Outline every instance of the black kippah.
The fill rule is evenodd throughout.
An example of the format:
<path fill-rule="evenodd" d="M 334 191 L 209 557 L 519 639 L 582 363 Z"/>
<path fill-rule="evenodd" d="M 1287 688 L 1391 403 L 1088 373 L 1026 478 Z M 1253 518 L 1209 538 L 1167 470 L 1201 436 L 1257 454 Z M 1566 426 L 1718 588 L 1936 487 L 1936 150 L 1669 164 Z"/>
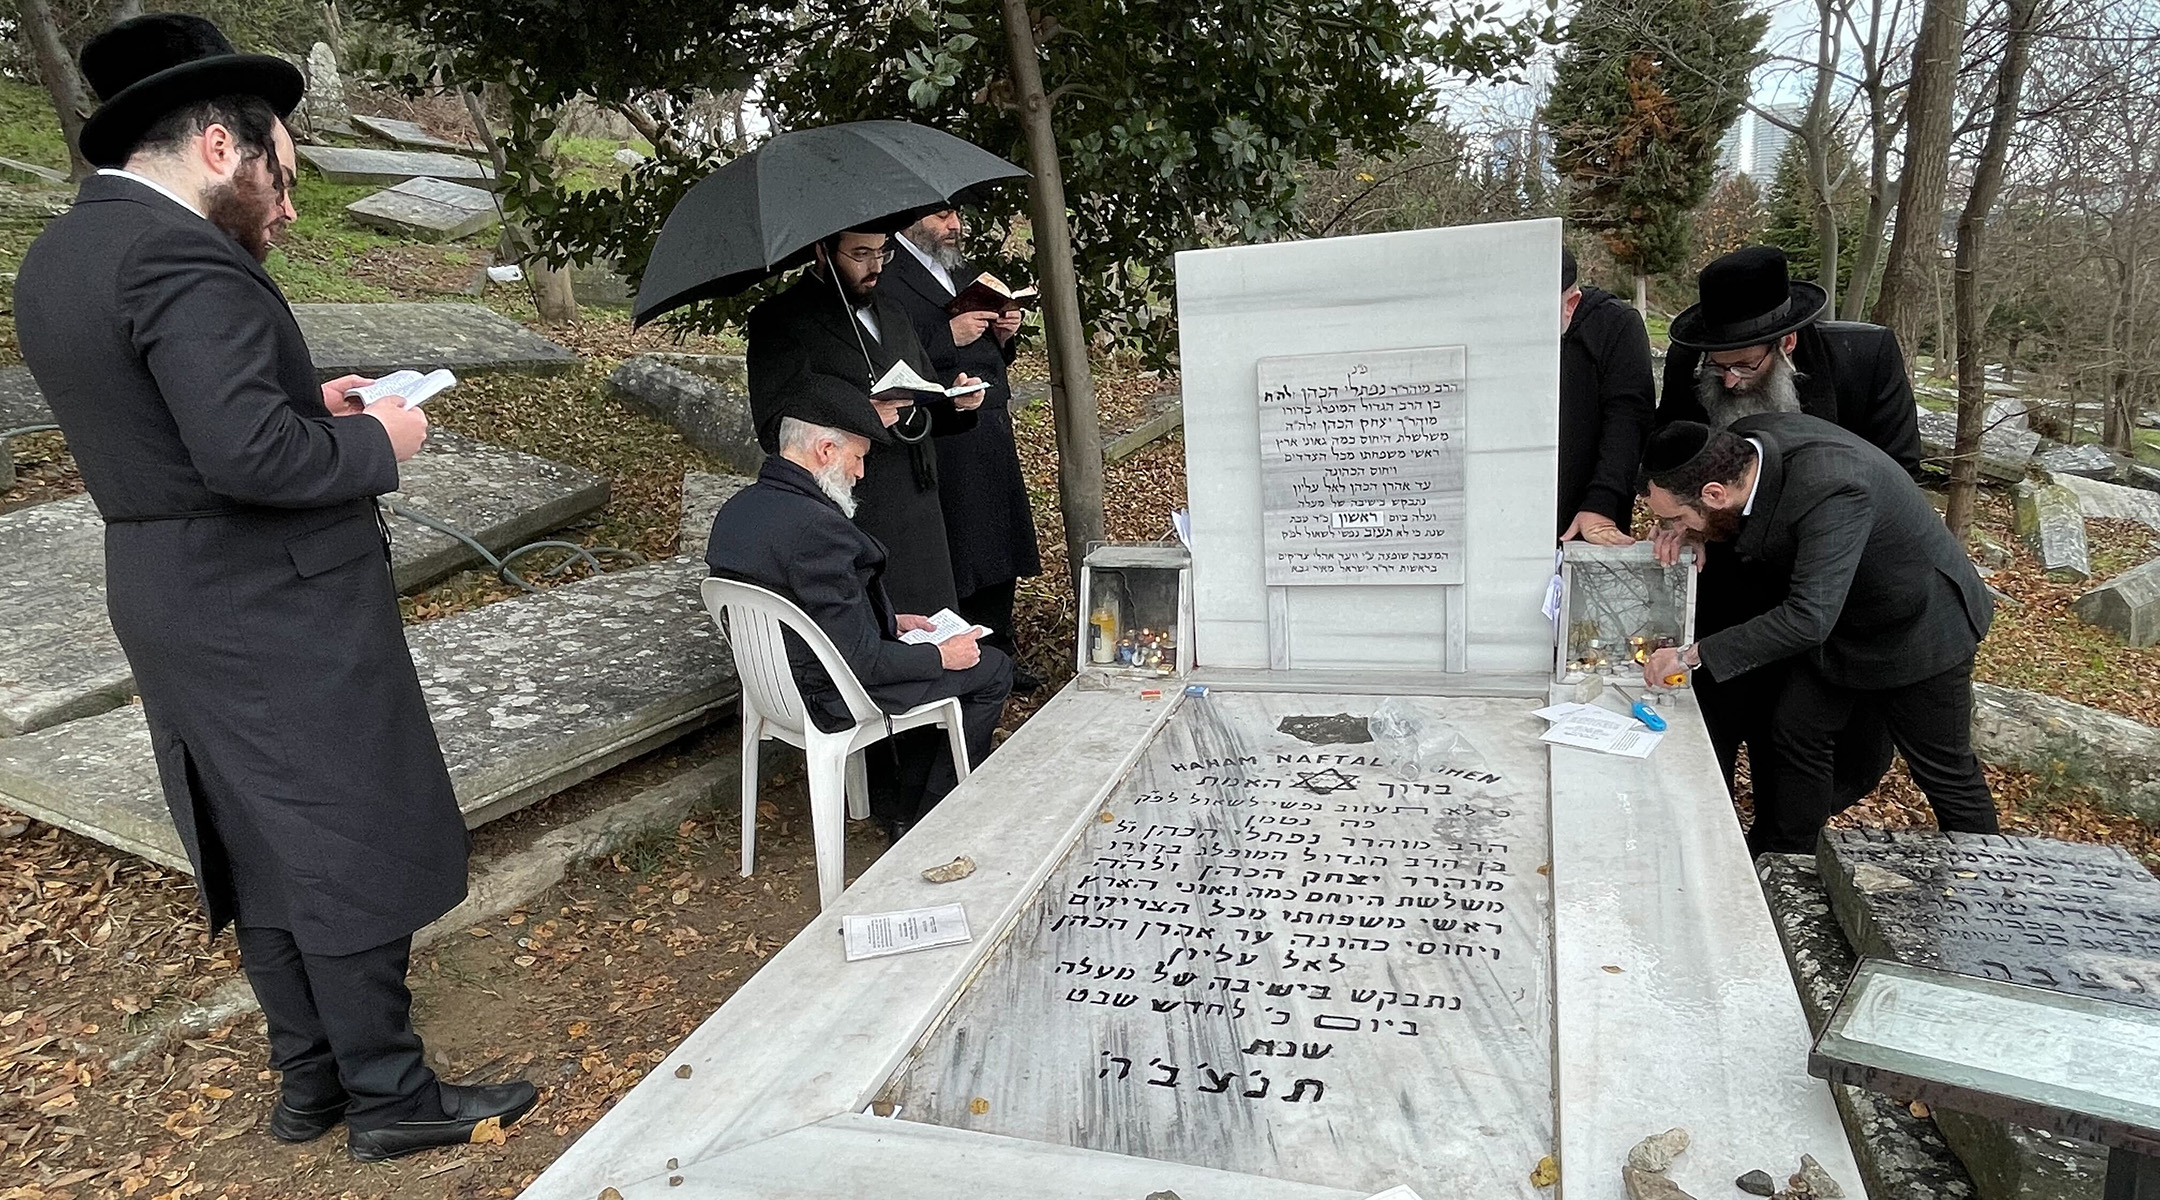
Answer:
<path fill-rule="evenodd" d="M 1572 251 L 1563 246 L 1561 253 L 1561 278 L 1560 291 L 1565 292 L 1573 288 L 1578 280 L 1578 266 L 1576 258 Z"/>
<path fill-rule="evenodd" d="M 1645 448 L 1642 459 L 1642 473 L 1649 478 L 1661 477 L 1687 464 L 1703 452 L 1711 439 L 1712 431 L 1706 424 L 1690 421 L 1676 421 L 1653 434 Z"/>

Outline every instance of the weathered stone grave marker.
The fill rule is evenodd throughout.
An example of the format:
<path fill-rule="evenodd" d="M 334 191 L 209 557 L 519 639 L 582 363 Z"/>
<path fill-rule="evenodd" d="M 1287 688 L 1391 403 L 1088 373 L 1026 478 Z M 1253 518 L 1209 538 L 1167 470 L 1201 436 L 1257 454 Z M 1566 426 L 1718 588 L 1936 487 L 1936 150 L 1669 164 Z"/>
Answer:
<path fill-rule="evenodd" d="M 2054 483 L 2075 497 L 2078 510 L 2083 516 L 2137 521 L 2160 532 L 2160 495 L 2143 488 L 2113 484 L 2072 474 L 2052 475 Z"/>
<path fill-rule="evenodd" d="M 2015 493 L 2015 531 L 2036 555 L 2050 578 L 2075 582 L 2089 578 L 2092 574 L 2084 519 L 2076 493 L 2062 484 L 2041 485 L 2020 484 Z"/>
<path fill-rule="evenodd" d="M 388 186 L 416 178 L 426 177 L 483 184 L 495 180 L 492 169 L 461 155 L 436 152 L 302 145 L 295 152 L 330 183 Z"/>
<path fill-rule="evenodd" d="M 1982 478 L 2004 484 L 2014 483 L 2023 478 L 2027 468 L 2041 441 L 2040 435 L 2021 426 L 2013 427 L 2007 424 L 1990 428 L 1983 432 L 1980 450 L 1980 472 Z M 1924 454 L 1946 469 L 1954 452 L 1957 418 L 1955 413 L 1918 407 L 1917 420 Z"/>
<path fill-rule="evenodd" d="M 615 370 L 607 380 L 608 390 L 638 411 L 660 419 L 679 431 L 687 442 L 714 457 L 734 472 L 754 477 L 766 456 L 757 439 L 748 393 L 745 360 L 740 356 L 671 354 L 634 355 Z"/>
<path fill-rule="evenodd" d="M 2058 446 L 2042 451 L 2034 456 L 2033 463 L 2053 476 L 2071 475 L 2093 480 L 2112 482 L 2121 471 L 2121 463 L 2112 455 L 2100 447 L 2092 444 L 2082 444 L 2073 446 Z"/>
<path fill-rule="evenodd" d="M 2160 640 L 2160 558 L 2132 568 L 2079 597 L 2072 604 L 2073 612 L 2086 622 L 2116 632 L 2131 646 L 2149 646 Z"/>
<path fill-rule="evenodd" d="M 451 241 L 475 234 L 497 223 L 500 218 L 495 197 L 489 191 L 435 178 L 410 179 L 347 205 L 347 212 L 358 222 L 428 242 Z"/>
<path fill-rule="evenodd" d="M 725 502 L 754 481 L 751 477 L 688 471 L 683 478 L 676 555 L 703 561 L 715 514 Z"/>
<path fill-rule="evenodd" d="M 327 379 L 350 373 L 374 377 L 404 368 L 425 370 L 445 367 L 462 374 L 486 370 L 561 371 L 579 362 L 575 353 L 484 306 L 470 303 L 391 303 L 302 304 L 293 307 L 319 375 Z"/>
<path fill-rule="evenodd" d="M 397 147 L 472 156 L 486 156 L 486 148 L 452 141 L 429 133 L 418 123 L 387 117 L 355 114 L 351 119 L 354 126 Z"/>

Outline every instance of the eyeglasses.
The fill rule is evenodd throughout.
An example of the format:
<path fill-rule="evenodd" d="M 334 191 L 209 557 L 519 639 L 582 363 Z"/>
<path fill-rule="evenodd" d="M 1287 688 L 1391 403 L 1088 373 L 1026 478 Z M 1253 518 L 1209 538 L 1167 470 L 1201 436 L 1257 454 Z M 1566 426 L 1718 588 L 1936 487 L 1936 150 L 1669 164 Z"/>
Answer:
<path fill-rule="evenodd" d="M 1770 365 L 1777 352 L 1775 344 L 1765 346 L 1763 352 L 1751 366 L 1732 363 L 1720 363 L 1705 357 L 1700 369 L 1707 374 L 1721 374 L 1737 380 L 1750 380 L 1762 374 Z"/>
<path fill-rule="evenodd" d="M 881 265 L 889 264 L 895 258 L 896 248 L 889 244 L 881 249 L 873 249 L 861 247 L 839 252 L 839 256 L 846 258 L 859 267 L 865 267 L 875 262 Z"/>

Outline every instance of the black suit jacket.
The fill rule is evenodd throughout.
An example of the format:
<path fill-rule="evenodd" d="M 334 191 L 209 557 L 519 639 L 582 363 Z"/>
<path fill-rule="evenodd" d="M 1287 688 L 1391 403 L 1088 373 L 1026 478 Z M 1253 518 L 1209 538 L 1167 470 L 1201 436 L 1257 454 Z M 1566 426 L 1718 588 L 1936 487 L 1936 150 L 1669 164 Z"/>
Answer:
<path fill-rule="evenodd" d="M 782 594 L 801 607 L 827 636 L 870 695 L 885 711 L 898 712 L 921 703 L 944 672 L 937 646 L 900 643 L 894 609 L 883 583 L 886 549 L 848 519 L 803 468 L 777 454 L 765 461 L 755 484 L 731 497 L 714 518 L 706 558 L 714 576 L 757 584 Z M 853 723 L 830 678 L 806 645 L 790 631 L 785 638 L 794 675 L 818 726 L 831 733 Z"/>
<path fill-rule="evenodd" d="M 1917 409 L 1895 335 L 1885 327 L 1856 322 L 1822 321 L 1801 329 L 1793 357 L 1802 378 L 1796 383 L 1802 412 L 1844 428 L 1885 452 L 1911 477 L 1920 479 L 1922 451 L 1917 425 Z M 1700 352 L 1675 346 L 1667 356 L 1656 423 L 1659 428 L 1675 420 L 1708 421 L 1695 387 L 1695 371 L 1702 357 Z"/>
<path fill-rule="evenodd" d="M 64 431 L 93 499 L 106 519 L 108 613 L 135 675 L 168 803 L 195 869 L 213 929 L 232 919 L 289 929 L 305 952 L 339 955 L 375 948 L 417 930 L 464 898 L 467 838 L 403 633 L 373 496 L 396 489 L 399 471 L 386 433 L 373 418 L 329 416 L 306 345 L 278 288 L 251 255 L 206 220 L 134 179 L 98 175 L 84 182 L 76 206 L 50 224 L 25 256 L 14 296 L 22 353 Z"/>
<path fill-rule="evenodd" d="M 1589 511 L 1605 515 L 1626 531 L 1630 527 L 1642 446 L 1656 412 L 1648 337 L 1641 316 L 1614 295 L 1586 285 L 1561 345 L 1559 428 L 1558 530 L 1564 530 L 1578 512 Z"/>
<path fill-rule="evenodd" d="M 1786 596 L 1777 607 L 1698 641 L 1700 660 L 1713 679 L 1722 681 L 1770 663 L 1807 654 L 1832 684 L 1859 689 L 1885 689 L 1914 683 L 1970 661 L 1992 618 L 1992 599 L 1967 556 L 1919 487 L 1883 452 L 1851 432 L 1805 414 L 1777 413 L 1746 416 L 1733 422 L 1731 432 L 1759 440 L 1763 451 L 1750 515 L 1743 520 L 1735 545 L 1740 558 L 1771 566 L 1790 577 Z"/>

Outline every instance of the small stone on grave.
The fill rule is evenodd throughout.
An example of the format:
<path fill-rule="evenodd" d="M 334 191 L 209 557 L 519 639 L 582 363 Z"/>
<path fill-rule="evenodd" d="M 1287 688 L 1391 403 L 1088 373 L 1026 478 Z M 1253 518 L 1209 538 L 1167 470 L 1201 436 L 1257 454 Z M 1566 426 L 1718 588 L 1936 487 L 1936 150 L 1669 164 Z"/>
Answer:
<path fill-rule="evenodd" d="M 1776 1190 L 1775 1180 L 1766 1172 L 1758 1169 L 1747 1172 L 1736 1179 L 1735 1186 L 1741 1191 L 1755 1196 L 1766 1197 L 1773 1196 Z"/>
<path fill-rule="evenodd" d="M 2027 467 L 2041 440 L 2039 435 L 2028 430 L 2004 427 L 1984 431 L 1981 439 L 1979 472 L 1982 479 L 2005 484 L 2014 483 L 2024 477 Z M 1957 417 L 1955 413 L 1919 408 L 1916 415 L 1924 455 L 1947 469 L 1955 446 Z"/>
<path fill-rule="evenodd" d="M 2075 582 L 2090 578 L 2092 572 L 2083 515 L 2076 494 L 2061 484 L 2037 486 L 2023 484 L 2016 490 L 2015 525 L 2017 534 L 2038 557 L 2050 579 Z"/>
<path fill-rule="evenodd" d="M 297 155 L 332 183 L 389 186 L 414 178 L 429 177 L 484 185 L 494 180 L 493 171 L 472 159 L 448 153 L 304 145 L 296 148 Z"/>
<path fill-rule="evenodd" d="M 1787 1185 L 1797 1193 L 1820 1200 L 1841 1200 L 1844 1194 L 1841 1187 L 1820 1165 L 1811 1155 L 1802 1155 L 1799 1171 L 1789 1178 Z"/>
<path fill-rule="evenodd" d="M 1645 1137 L 1631 1148 L 1627 1157 L 1628 1165 L 1644 1171 L 1662 1173 L 1668 1170 L 1677 1157 L 1687 1149 L 1690 1142 L 1690 1132 L 1684 1128 L 1673 1128 L 1662 1133 Z"/>
<path fill-rule="evenodd" d="M 754 476 L 766 456 L 758 441 L 749 401 L 744 359 L 738 356 L 643 354 L 627 359 L 607 380 L 608 390 L 637 410 L 663 420 L 682 433 L 686 440 L 737 473 Z"/>
<path fill-rule="evenodd" d="M 500 216 L 495 197 L 486 190 L 428 177 L 408 180 L 349 204 L 346 210 L 357 222 L 427 242 L 452 241 L 475 234 L 499 222 Z"/>
<path fill-rule="evenodd" d="M 1629 1200 L 1696 1200 L 1693 1196 L 1682 1189 L 1665 1175 L 1628 1166 L 1622 1168 L 1623 1180 Z"/>
<path fill-rule="evenodd" d="M 2072 605 L 2073 613 L 2088 623 L 2117 633 L 2131 646 L 2148 646 L 2160 641 L 2160 559 L 2133 568 L 2078 598 Z"/>
<path fill-rule="evenodd" d="M 2059 446 L 2041 452 L 2035 456 L 2034 463 L 2052 475 L 2068 474 L 2101 481 L 2113 481 L 2120 470 L 2120 462 L 2101 447 L 2089 443 L 2071 446 Z"/>
<path fill-rule="evenodd" d="M 354 115 L 351 122 L 358 128 L 398 147 L 466 155 L 483 155 L 487 153 L 486 148 L 456 142 L 430 134 L 418 123 L 380 116 Z"/>

